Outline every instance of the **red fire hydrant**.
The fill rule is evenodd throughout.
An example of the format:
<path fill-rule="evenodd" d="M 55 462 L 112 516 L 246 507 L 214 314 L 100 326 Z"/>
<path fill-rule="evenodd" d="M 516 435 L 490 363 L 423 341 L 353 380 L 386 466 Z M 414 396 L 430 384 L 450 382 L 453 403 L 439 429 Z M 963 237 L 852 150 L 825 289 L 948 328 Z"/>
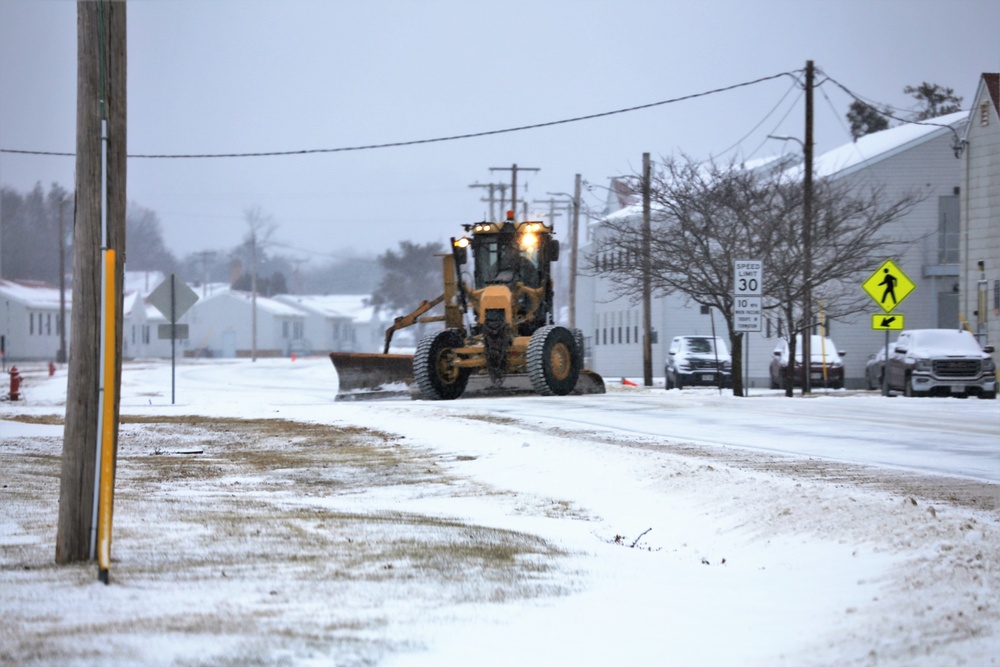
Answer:
<path fill-rule="evenodd" d="M 49 361 L 48 365 L 48 369 L 49 377 L 53 377 L 56 371 L 56 366 L 54 362 L 53 361 Z"/>
<path fill-rule="evenodd" d="M 22 379 L 16 366 L 12 366 L 9 372 L 10 376 L 10 385 L 9 400 L 14 401 L 19 400 L 20 396 L 19 387 Z"/>

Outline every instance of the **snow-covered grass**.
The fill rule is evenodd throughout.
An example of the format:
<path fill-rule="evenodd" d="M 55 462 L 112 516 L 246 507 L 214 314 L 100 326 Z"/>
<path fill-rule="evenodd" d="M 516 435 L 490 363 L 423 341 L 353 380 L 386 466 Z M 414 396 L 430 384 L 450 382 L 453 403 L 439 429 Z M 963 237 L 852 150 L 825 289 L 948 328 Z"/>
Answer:
<path fill-rule="evenodd" d="M 548 398 L 529 396 L 437 402 L 416 401 L 334 402 L 337 380 L 328 359 L 182 363 L 177 367 L 176 404 L 172 405 L 169 362 L 127 363 L 124 375 L 110 585 L 99 584 L 95 564 L 53 565 L 66 375 L 27 367 L 23 402 L 0 405 L 0 664 L 325 665 L 992 665 L 1000 662 L 1000 414 L 995 401 L 883 398 L 872 393 L 836 392 L 806 400 L 764 390 L 742 400 L 707 388 L 676 391 L 616 386 L 605 396 Z"/>

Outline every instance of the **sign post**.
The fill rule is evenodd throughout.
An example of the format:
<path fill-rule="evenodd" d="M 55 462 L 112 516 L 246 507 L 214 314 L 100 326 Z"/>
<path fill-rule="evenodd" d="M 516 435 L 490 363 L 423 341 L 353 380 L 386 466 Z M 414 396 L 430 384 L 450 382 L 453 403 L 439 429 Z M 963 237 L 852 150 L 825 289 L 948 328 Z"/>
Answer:
<path fill-rule="evenodd" d="M 187 325 L 177 325 L 177 321 L 200 297 L 189 287 L 185 283 L 177 281 L 175 274 L 171 274 L 168 280 L 164 280 L 148 297 L 149 302 L 154 306 L 168 319 L 169 325 L 160 327 L 158 333 L 160 339 L 169 337 L 171 341 L 171 403 L 175 404 L 175 340 L 179 338 L 184 339 L 188 338 Z"/>
<path fill-rule="evenodd" d="M 916 287 L 912 281 L 891 259 L 887 259 L 862 285 L 862 288 L 870 297 L 883 310 L 885 314 L 873 314 L 871 321 L 872 330 L 884 330 L 885 360 L 883 364 L 882 381 L 882 396 L 888 396 L 888 382 L 886 368 L 888 364 L 890 331 L 904 329 L 905 318 L 903 314 L 892 312 Z"/>
<path fill-rule="evenodd" d="M 761 260 L 736 260 L 734 264 L 734 300 L 733 315 L 734 331 L 739 332 L 760 332 L 762 328 L 762 304 L 763 264 Z M 745 336 L 746 340 L 744 366 L 744 396 L 748 396 L 749 352 L 749 337 Z"/>

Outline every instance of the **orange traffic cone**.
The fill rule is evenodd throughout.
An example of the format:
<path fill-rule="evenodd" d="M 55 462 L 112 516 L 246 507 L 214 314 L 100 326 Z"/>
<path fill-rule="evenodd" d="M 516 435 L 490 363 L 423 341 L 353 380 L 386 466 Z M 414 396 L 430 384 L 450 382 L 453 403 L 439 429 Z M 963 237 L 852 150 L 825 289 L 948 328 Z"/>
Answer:
<path fill-rule="evenodd" d="M 623 377 L 622 380 L 622 384 L 625 386 L 638 386 L 638 384 L 628 379 Z"/>

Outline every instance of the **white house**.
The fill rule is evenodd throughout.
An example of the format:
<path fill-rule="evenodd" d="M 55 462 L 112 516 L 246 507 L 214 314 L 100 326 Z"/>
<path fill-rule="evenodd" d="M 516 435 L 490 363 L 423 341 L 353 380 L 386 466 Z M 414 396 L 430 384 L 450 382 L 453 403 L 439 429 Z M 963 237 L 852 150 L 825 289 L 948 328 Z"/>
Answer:
<path fill-rule="evenodd" d="M 61 346 L 59 327 L 60 315 L 60 288 L 36 281 L 20 281 L 0 280 L 0 332 L 4 361 L 55 361 Z M 65 345 L 69 346 L 69 327 L 72 301 L 71 292 L 67 289 L 65 295 L 66 321 Z"/>
<path fill-rule="evenodd" d="M 166 277 L 159 271 L 125 271 L 124 288 L 122 334 L 122 352 L 124 359 L 169 357 L 171 353 L 169 339 L 159 339 L 158 334 L 159 324 L 167 324 L 167 319 L 153 306 L 147 302 L 149 294 L 159 286 Z M 180 346 L 184 341 L 176 341 Z"/>
<path fill-rule="evenodd" d="M 378 316 L 376 309 L 366 303 L 370 297 L 362 295 L 279 295 L 274 299 L 300 309 L 306 314 L 305 333 L 308 348 L 315 352 L 382 352 L 386 322 Z"/>
<path fill-rule="evenodd" d="M 1000 73 L 985 73 L 981 76 L 970 114 L 970 120 L 964 135 L 964 148 L 961 161 L 962 204 L 961 225 L 962 274 L 961 291 L 961 309 L 981 344 L 1000 348 L 1000 114 Z M 1000 360 L 1000 352 L 994 352 L 994 359 Z"/>
<path fill-rule="evenodd" d="M 217 291 L 197 301 L 178 321 L 189 324 L 189 337 L 185 354 L 189 356 L 208 356 L 228 358 L 251 356 L 253 348 L 253 323 L 254 301 L 248 292 L 226 289 Z M 256 355 L 262 357 L 287 356 L 304 351 L 305 339 L 304 335 L 306 314 L 295 306 L 270 298 L 257 295 L 256 300 Z"/>
<path fill-rule="evenodd" d="M 908 124 L 873 134 L 819 156 L 814 161 L 816 176 L 844 180 L 854 187 L 882 186 L 887 201 L 917 191 L 924 199 L 903 218 L 887 226 L 884 234 L 906 241 L 891 252 L 893 260 L 917 286 L 898 311 L 905 315 L 906 328 L 957 327 L 959 322 L 959 208 L 960 162 L 955 156 L 956 133 L 963 131 L 968 115 L 967 111 L 933 119 L 933 125 Z M 588 352 L 594 369 L 610 377 L 642 375 L 641 304 L 615 297 L 601 276 L 583 279 L 578 290 L 578 324 L 588 336 Z M 657 337 L 653 349 L 653 373 L 663 375 L 665 346 L 674 335 L 728 335 L 723 318 L 676 295 L 653 300 L 652 325 Z M 865 314 L 847 320 L 828 322 L 828 333 L 846 354 L 845 363 L 847 386 L 862 387 L 866 358 L 880 346 L 885 332 L 871 330 L 871 315 Z M 779 335 L 776 327 L 768 327 L 762 333 L 748 335 L 749 386 L 768 387 L 768 366 Z M 593 223 L 591 252 L 600 248 L 601 220 Z M 611 215 L 641 219 L 641 206 L 633 206 Z M 859 277 L 858 291 L 867 276 Z M 871 313 L 882 312 L 873 303 Z"/>

